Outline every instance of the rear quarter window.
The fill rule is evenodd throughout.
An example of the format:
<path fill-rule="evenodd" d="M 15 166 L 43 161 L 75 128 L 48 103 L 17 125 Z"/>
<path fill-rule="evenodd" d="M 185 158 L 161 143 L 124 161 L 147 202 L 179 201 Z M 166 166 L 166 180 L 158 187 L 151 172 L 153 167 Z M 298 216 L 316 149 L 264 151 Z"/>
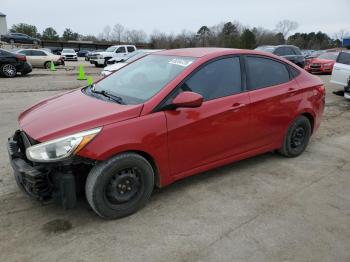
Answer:
<path fill-rule="evenodd" d="M 263 88 L 277 85 L 285 83 L 290 81 L 290 72 L 285 64 L 269 58 L 254 56 L 248 56 L 245 58 L 246 64 L 247 78 L 248 90 L 255 90 Z"/>

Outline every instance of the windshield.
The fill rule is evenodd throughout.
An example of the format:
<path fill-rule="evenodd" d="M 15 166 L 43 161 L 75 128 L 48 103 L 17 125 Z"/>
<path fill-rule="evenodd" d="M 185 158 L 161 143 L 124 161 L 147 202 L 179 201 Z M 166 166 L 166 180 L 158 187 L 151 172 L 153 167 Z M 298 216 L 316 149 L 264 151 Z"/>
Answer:
<path fill-rule="evenodd" d="M 150 99 L 190 65 L 195 61 L 195 58 L 189 57 L 182 57 L 159 55 L 149 55 L 122 68 L 106 78 L 97 83 L 94 87 L 96 91 L 105 91 L 116 96 L 121 97 L 125 104 L 137 104 L 142 103 Z"/>
<path fill-rule="evenodd" d="M 114 52 L 116 48 L 117 47 L 110 47 L 105 50 L 107 52 Z"/>
<path fill-rule="evenodd" d="M 320 59 L 333 60 L 335 61 L 337 59 L 338 55 L 338 53 L 333 53 L 330 52 L 322 54 L 318 57 Z"/>
<path fill-rule="evenodd" d="M 275 47 L 261 46 L 263 47 L 258 47 L 254 50 L 258 50 L 270 53 L 273 53 L 275 49 Z"/>
<path fill-rule="evenodd" d="M 74 53 L 76 52 L 72 49 L 63 49 L 62 53 Z"/>
<path fill-rule="evenodd" d="M 125 55 L 124 61 L 127 61 L 128 63 L 132 63 L 131 62 L 136 60 L 146 55 L 146 53 L 141 51 L 137 52 L 133 52 L 129 54 L 126 57 Z"/>

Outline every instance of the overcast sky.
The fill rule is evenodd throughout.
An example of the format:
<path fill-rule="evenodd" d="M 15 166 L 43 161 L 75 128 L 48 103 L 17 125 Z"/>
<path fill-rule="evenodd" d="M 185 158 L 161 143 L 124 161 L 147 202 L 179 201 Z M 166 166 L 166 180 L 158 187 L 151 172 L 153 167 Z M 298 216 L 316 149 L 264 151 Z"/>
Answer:
<path fill-rule="evenodd" d="M 106 25 L 112 25 L 119 23 L 130 29 L 141 29 L 148 33 L 156 29 L 161 31 L 177 33 L 184 29 L 196 31 L 203 25 L 209 26 L 228 21 L 238 21 L 247 26 L 260 26 L 270 29 L 274 29 L 276 24 L 279 20 L 287 19 L 299 22 L 298 32 L 324 31 L 331 36 L 342 28 L 350 31 L 350 0 L 334 0 L 330 1 L 320 0 L 295 0 L 291 1 L 275 0 L 245 0 L 241 1 L 227 0 L 175 0 L 171 1 L 161 0 L 134 1 L 130 0 L 79 1 L 69 0 L 48 1 L 38 0 L 0 0 L 0 11 L 7 15 L 8 27 L 21 22 L 36 25 L 40 33 L 45 27 L 53 27 L 61 35 L 65 28 L 70 28 L 79 33 L 96 35 L 101 32 Z"/>

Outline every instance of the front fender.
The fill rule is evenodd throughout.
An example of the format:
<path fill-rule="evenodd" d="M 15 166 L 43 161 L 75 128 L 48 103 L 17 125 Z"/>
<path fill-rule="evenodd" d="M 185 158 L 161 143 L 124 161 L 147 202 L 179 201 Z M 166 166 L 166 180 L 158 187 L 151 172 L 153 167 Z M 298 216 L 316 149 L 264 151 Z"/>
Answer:
<path fill-rule="evenodd" d="M 94 140 L 78 153 L 78 155 L 92 159 L 101 161 L 106 160 L 120 153 L 130 151 L 140 151 L 145 153 L 152 157 L 158 167 L 161 179 L 161 186 L 170 183 L 171 179 L 169 175 L 168 150 L 167 145 L 167 133 L 166 120 L 164 112 L 157 112 L 155 113 L 135 118 L 121 122 L 104 126 L 102 130 Z"/>

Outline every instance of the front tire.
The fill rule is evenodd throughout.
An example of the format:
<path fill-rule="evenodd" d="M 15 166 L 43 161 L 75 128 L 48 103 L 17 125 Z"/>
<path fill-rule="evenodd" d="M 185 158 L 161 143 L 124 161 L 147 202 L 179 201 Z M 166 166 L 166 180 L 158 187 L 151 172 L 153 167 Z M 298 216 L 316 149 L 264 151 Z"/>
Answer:
<path fill-rule="evenodd" d="M 299 116 L 291 125 L 289 128 L 283 144 L 282 148 L 278 149 L 280 154 L 286 157 L 296 157 L 303 153 L 307 146 L 311 137 L 312 129 L 310 122 L 308 118 L 304 116 Z"/>
<path fill-rule="evenodd" d="M 91 170 L 87 178 L 85 189 L 86 197 L 92 209 L 100 216 L 104 218 L 112 219 L 124 217 L 133 214 L 144 206 L 150 198 L 154 185 L 154 172 L 152 167 L 146 159 L 139 155 L 134 153 L 123 153 L 97 165 Z"/>

